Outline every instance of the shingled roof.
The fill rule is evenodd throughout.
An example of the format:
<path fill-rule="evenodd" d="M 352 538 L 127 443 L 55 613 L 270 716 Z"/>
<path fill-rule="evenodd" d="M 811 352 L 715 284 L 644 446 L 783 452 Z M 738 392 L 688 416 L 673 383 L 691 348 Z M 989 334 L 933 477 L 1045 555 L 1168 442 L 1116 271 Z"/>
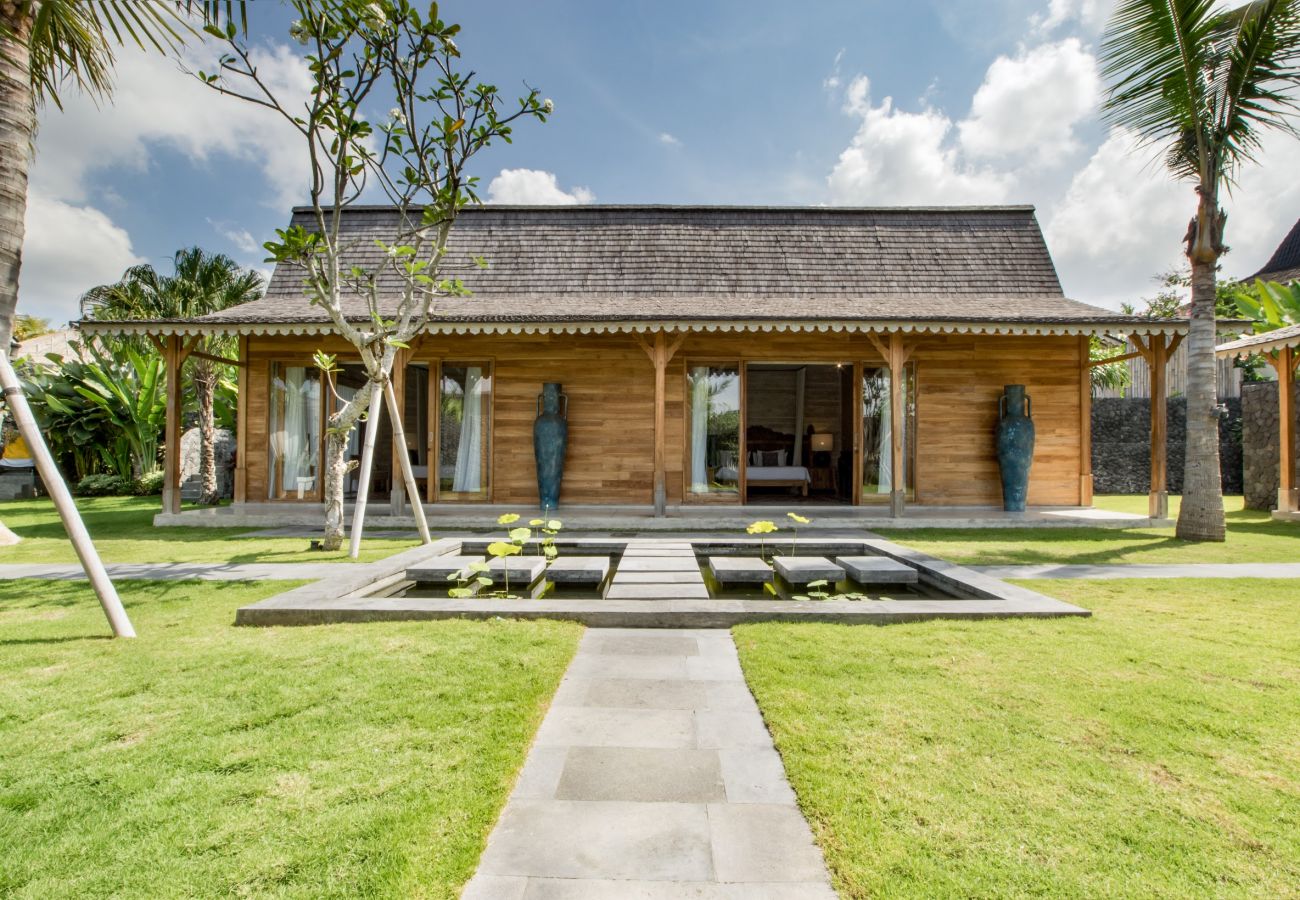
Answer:
<path fill-rule="evenodd" d="M 1272 256 L 1260 271 L 1249 277 L 1246 282 L 1252 282 L 1256 279 L 1285 283 L 1300 281 L 1300 220 L 1299 219 L 1276 249 Z"/>
<path fill-rule="evenodd" d="M 609 206 L 485 206 L 465 209 L 452 232 L 447 262 L 473 292 L 471 297 L 439 300 L 436 318 L 442 323 L 849 322 L 1134 324 L 1134 318 L 1066 299 L 1032 207 L 942 208 L 832 208 Z M 300 270 L 282 265 L 276 268 L 264 298 L 193 321 L 208 327 L 324 323 L 328 318 L 304 297 Z M 378 269 L 382 252 L 375 240 L 393 242 L 398 214 L 390 207 L 355 207 L 344 215 L 343 229 L 358 248 L 346 264 Z M 392 275 L 381 277 L 381 293 L 397 294 L 401 283 Z M 296 208 L 291 222 L 311 228 L 311 211 Z M 359 297 L 348 313 L 363 321 L 366 312 Z M 489 261 L 485 270 L 471 264 L 476 255 Z"/>

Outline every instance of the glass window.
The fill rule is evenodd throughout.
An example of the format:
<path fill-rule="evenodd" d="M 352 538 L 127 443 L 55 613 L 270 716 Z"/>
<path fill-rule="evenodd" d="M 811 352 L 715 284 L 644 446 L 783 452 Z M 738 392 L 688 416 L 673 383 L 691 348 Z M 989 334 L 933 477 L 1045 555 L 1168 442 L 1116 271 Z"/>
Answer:
<path fill-rule="evenodd" d="M 888 368 L 865 366 L 863 370 L 862 393 L 862 449 L 863 457 L 862 478 L 863 482 L 862 499 L 864 503 L 887 502 L 895 484 L 892 455 L 892 436 L 893 428 L 890 389 L 890 372 Z M 904 367 L 903 480 L 907 498 L 914 497 L 915 370 L 910 362 Z"/>
<path fill-rule="evenodd" d="M 275 499 L 304 499 L 317 497 L 320 487 L 321 421 L 321 397 L 319 371 L 313 367 L 278 364 L 272 366 L 269 455 L 270 459 L 270 498 Z"/>
<path fill-rule="evenodd" d="M 687 473 L 688 492 L 697 494 L 738 492 L 739 482 L 740 412 L 740 387 L 739 368 L 735 365 L 689 366 L 687 383 L 689 420 L 689 469 Z"/>
<path fill-rule="evenodd" d="M 439 438 L 438 459 L 439 495 L 445 499 L 487 499 L 489 485 L 490 431 L 492 383 L 490 363 L 444 363 L 441 368 L 438 407 Z"/>

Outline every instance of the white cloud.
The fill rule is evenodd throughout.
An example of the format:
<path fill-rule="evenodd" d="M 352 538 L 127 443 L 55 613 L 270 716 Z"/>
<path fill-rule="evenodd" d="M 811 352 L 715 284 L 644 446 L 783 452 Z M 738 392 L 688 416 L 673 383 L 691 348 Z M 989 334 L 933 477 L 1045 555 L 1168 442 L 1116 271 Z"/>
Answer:
<path fill-rule="evenodd" d="M 832 73 L 823 80 L 823 88 L 829 92 L 835 92 L 842 85 L 841 76 L 841 64 L 846 50 L 842 47 L 836 54 L 833 61 Z"/>
<path fill-rule="evenodd" d="M 849 147 L 843 151 L 827 180 L 833 204 L 974 204 L 1006 202 L 1013 178 L 990 168 L 976 168 L 962 159 L 959 149 L 948 139 L 954 123 L 940 111 L 927 106 L 915 114 L 897 110 L 888 96 L 878 106 L 871 102 L 868 80 L 863 75 L 854 79 L 847 90 L 845 110 L 863 119 Z"/>
<path fill-rule="evenodd" d="M 29 192 L 26 219 L 27 238 L 24 242 L 18 312 L 46 318 L 58 324 L 79 317 L 79 298 L 89 287 L 117 281 L 128 267 L 146 261 L 135 254 L 128 234 L 101 211 L 89 206 L 75 206 L 46 196 L 35 190 Z"/>
<path fill-rule="evenodd" d="M 1035 30 L 1044 34 L 1052 31 L 1068 23 L 1075 22 L 1088 31 L 1097 32 L 1101 31 L 1107 23 L 1116 0 L 1049 0 L 1048 11 L 1044 14 L 1031 16 L 1030 21 Z"/>
<path fill-rule="evenodd" d="M 576 187 L 567 192 L 560 188 L 556 176 L 548 171 L 522 169 L 503 169 L 488 185 L 488 203 L 504 204 L 543 205 L 564 205 L 585 204 L 593 202 L 596 196 L 585 187 Z"/>
<path fill-rule="evenodd" d="M 115 65 L 116 87 L 111 101 L 98 107 L 89 97 L 70 92 L 63 112 L 48 107 L 41 119 L 32 181 L 49 196 L 75 203 L 87 200 L 89 178 L 96 171 L 125 168 L 148 172 L 153 148 L 160 145 L 179 151 L 200 166 L 217 154 L 228 156 L 259 168 L 271 187 L 267 201 L 283 209 L 306 198 L 309 174 L 303 140 L 294 129 L 268 109 L 217 94 L 180 70 L 176 63 L 157 54 L 123 52 Z M 306 97 L 311 79 L 303 60 L 282 44 L 253 54 L 260 75 L 280 97 Z"/>
<path fill-rule="evenodd" d="M 681 140 L 667 132 L 660 132 L 657 137 L 658 141 L 666 146 L 675 147 L 683 146 Z"/>
<path fill-rule="evenodd" d="M 240 228 L 228 222 L 221 222 L 208 218 L 208 222 L 218 234 L 229 241 L 244 254 L 256 254 L 262 251 L 261 243 L 247 230 Z"/>
<path fill-rule="evenodd" d="M 1079 148 L 1074 129 L 1095 111 L 1102 91 L 1095 58 L 1075 37 L 1022 50 L 1014 57 L 1000 56 L 991 64 L 973 98 L 970 114 L 959 126 L 961 148 L 972 158 L 1003 160 L 1019 159 L 1039 167 L 1055 165 Z"/>

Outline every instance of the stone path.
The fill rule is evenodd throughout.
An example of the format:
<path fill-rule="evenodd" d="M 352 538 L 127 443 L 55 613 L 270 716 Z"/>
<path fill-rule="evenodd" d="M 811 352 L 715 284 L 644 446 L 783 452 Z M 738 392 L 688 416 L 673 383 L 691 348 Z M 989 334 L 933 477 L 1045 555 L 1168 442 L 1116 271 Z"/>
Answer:
<path fill-rule="evenodd" d="M 691 545 L 688 541 L 634 540 L 627 543 L 605 597 L 612 600 L 647 599 L 696 600 L 708 599 L 708 591 L 699 568 L 699 564 Z"/>
<path fill-rule="evenodd" d="M 1147 564 L 1091 565 L 1055 564 L 1008 566 L 970 566 L 974 571 L 1001 579 L 1112 579 L 1135 578 L 1300 578 L 1300 563 L 1237 563 L 1233 564 Z"/>
<path fill-rule="evenodd" d="M 726 630 L 588 629 L 536 737 L 518 781 L 490 837 L 477 872 L 462 896 L 468 900 L 683 898 L 710 900 L 834 898 L 822 857 L 796 804 L 781 762 L 742 675 L 734 643 Z"/>
<path fill-rule="evenodd" d="M 279 580 L 315 580 L 327 577 L 330 569 L 337 567 L 341 571 L 351 571 L 357 565 L 346 563 L 138 563 L 134 564 L 108 563 L 106 568 L 111 578 L 130 580 L 209 580 L 224 581 Z M 62 580 L 76 580 L 86 578 L 80 564 L 0 564 L 0 580 L 23 578 Z"/>

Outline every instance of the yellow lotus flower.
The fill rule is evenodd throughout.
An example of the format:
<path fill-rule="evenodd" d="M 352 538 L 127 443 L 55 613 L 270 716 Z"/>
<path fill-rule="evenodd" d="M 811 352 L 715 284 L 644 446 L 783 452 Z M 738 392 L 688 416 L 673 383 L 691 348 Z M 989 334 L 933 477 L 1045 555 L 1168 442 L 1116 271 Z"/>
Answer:
<path fill-rule="evenodd" d="M 779 530 L 777 525 L 773 522 L 768 520 L 760 520 L 754 522 L 747 527 L 746 531 L 750 534 L 766 534 L 775 532 Z"/>
<path fill-rule="evenodd" d="M 808 524 L 812 521 L 810 519 L 792 512 L 788 512 L 787 516 L 798 524 Z"/>
<path fill-rule="evenodd" d="M 521 518 L 519 514 L 509 513 L 503 514 L 497 520 L 499 525 L 510 525 L 517 521 Z"/>

